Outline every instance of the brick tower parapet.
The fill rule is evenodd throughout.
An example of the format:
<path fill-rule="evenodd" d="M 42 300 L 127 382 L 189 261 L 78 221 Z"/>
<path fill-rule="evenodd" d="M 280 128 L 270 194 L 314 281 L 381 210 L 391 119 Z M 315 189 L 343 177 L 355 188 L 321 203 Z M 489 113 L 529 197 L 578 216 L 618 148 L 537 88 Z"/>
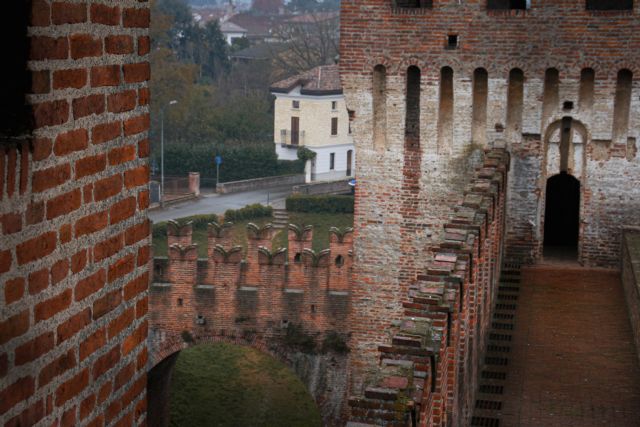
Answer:
<path fill-rule="evenodd" d="M 167 243 L 169 247 L 174 245 L 187 246 L 192 244 L 192 221 L 181 223 L 170 219 L 167 223 L 167 236 L 168 240 Z"/>
<path fill-rule="evenodd" d="M 208 247 L 208 256 L 213 257 L 212 251 L 218 244 L 224 248 L 230 248 L 233 244 L 233 237 L 231 230 L 234 223 L 228 222 L 219 223 L 217 222 L 212 222 L 207 225 Z"/>

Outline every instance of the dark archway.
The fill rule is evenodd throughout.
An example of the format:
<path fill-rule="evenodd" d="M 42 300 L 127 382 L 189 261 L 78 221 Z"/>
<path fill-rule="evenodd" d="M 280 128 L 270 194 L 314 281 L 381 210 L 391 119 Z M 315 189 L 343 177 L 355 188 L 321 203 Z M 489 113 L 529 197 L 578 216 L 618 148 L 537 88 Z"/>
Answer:
<path fill-rule="evenodd" d="M 544 230 L 544 245 L 545 255 L 551 255 L 560 254 L 564 257 L 576 257 L 578 244 L 579 232 L 580 188 L 580 181 L 565 172 L 560 173 L 547 179 Z"/>

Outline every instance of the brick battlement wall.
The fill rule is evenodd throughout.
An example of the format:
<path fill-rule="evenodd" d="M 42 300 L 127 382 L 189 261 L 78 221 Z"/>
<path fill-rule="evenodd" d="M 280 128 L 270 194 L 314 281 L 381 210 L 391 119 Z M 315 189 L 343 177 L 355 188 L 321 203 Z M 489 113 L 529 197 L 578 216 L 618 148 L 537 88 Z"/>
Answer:
<path fill-rule="evenodd" d="M 530 10 L 487 10 L 487 0 L 434 0 L 430 8 L 401 8 L 392 0 L 344 0 L 341 4 L 340 74 L 358 155 L 355 214 L 352 344 L 350 381 L 353 394 L 362 394 L 366 372 L 376 365 L 377 347 L 387 341 L 384 331 L 389 322 L 404 319 L 403 302 L 417 274 L 421 274 L 433 258 L 428 248 L 440 243 L 453 208 L 460 204 L 465 187 L 482 161 L 482 149 L 503 145 L 511 153 L 505 218 L 505 255 L 516 262 L 532 263 L 542 259 L 547 179 L 564 171 L 580 180 L 579 261 L 586 265 L 617 267 L 620 254 L 620 224 L 639 225 L 640 201 L 640 160 L 636 154 L 640 128 L 639 1 L 632 11 L 587 11 L 583 0 L 532 0 Z"/>
<path fill-rule="evenodd" d="M 149 95 L 148 30 L 150 15 L 147 2 L 136 0 L 107 1 L 91 0 L 57 1 L 37 0 L 7 4 L 3 32 L 18 25 L 27 7 L 24 32 L 27 39 L 26 75 L 30 85 L 25 96 L 29 109 L 28 130 L 8 136 L 3 128 L 0 148 L 0 425 L 12 426 L 45 425 L 84 426 L 144 424 L 146 411 L 147 299 L 149 253 L 149 224 L 147 218 Z M 25 51 L 6 56 L 3 67 L 11 64 Z M 21 44 L 19 32 L 5 44 Z M 23 79 L 18 78 L 9 82 L 19 87 Z"/>
<path fill-rule="evenodd" d="M 411 417 L 419 426 L 432 426 L 469 425 L 477 386 L 477 380 L 496 294 L 501 262 L 509 156 L 504 149 L 493 149 L 486 154 L 484 163 L 466 189 L 463 200 L 444 227 L 444 236 L 441 243 L 431 248 L 432 260 L 410 285 L 409 292 L 403 302 L 404 316 L 385 329 L 389 339 L 377 349 L 377 365 L 364 375 L 365 385 L 363 394 L 350 399 L 352 425 L 407 426 Z"/>
<path fill-rule="evenodd" d="M 199 343 L 224 341 L 253 347 L 270 354 L 292 367 L 308 386 L 315 381 L 308 381 L 298 348 L 284 341 L 288 328 L 293 328 L 314 339 L 319 349 L 327 332 L 335 332 L 348 339 L 352 259 L 352 230 L 331 229 L 330 248 L 319 252 L 312 250 L 313 229 L 309 227 L 302 229 L 290 224 L 288 232 L 288 250 L 271 248 L 275 230 L 269 225 L 262 227 L 249 224 L 246 260 L 241 246 L 234 246 L 229 224 L 209 224 L 207 258 L 198 259 L 197 245 L 192 244 L 192 226 L 169 222 L 167 230 L 169 250 L 168 257 L 153 259 L 153 283 L 150 290 L 150 339 L 149 367 L 153 368 L 180 350 Z M 330 365 L 320 361 L 320 382 L 309 390 L 316 399 L 327 424 L 339 416 L 346 391 L 345 387 L 346 363 L 336 362 Z M 333 358 L 340 361 L 347 358 L 340 356 Z M 157 403 L 158 408 L 167 403 Z"/>

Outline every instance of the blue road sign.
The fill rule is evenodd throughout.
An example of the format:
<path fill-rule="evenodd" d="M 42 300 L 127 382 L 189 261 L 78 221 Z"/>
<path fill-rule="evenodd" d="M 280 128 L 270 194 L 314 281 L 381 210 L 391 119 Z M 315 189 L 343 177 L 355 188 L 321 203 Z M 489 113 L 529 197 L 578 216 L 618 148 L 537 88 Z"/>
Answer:
<path fill-rule="evenodd" d="M 218 155 L 215 156 L 215 161 L 216 165 L 218 165 L 222 164 L 222 157 Z"/>

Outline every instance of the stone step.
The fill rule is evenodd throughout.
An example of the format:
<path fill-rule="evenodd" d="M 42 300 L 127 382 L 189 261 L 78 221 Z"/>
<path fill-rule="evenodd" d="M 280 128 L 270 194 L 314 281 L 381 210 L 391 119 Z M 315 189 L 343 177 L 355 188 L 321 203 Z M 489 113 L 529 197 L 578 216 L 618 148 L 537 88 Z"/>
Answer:
<path fill-rule="evenodd" d="M 365 397 L 369 399 L 381 400 L 388 401 L 393 401 L 397 400 L 399 393 L 397 389 L 386 388 L 376 387 L 369 387 L 365 389 Z"/>

